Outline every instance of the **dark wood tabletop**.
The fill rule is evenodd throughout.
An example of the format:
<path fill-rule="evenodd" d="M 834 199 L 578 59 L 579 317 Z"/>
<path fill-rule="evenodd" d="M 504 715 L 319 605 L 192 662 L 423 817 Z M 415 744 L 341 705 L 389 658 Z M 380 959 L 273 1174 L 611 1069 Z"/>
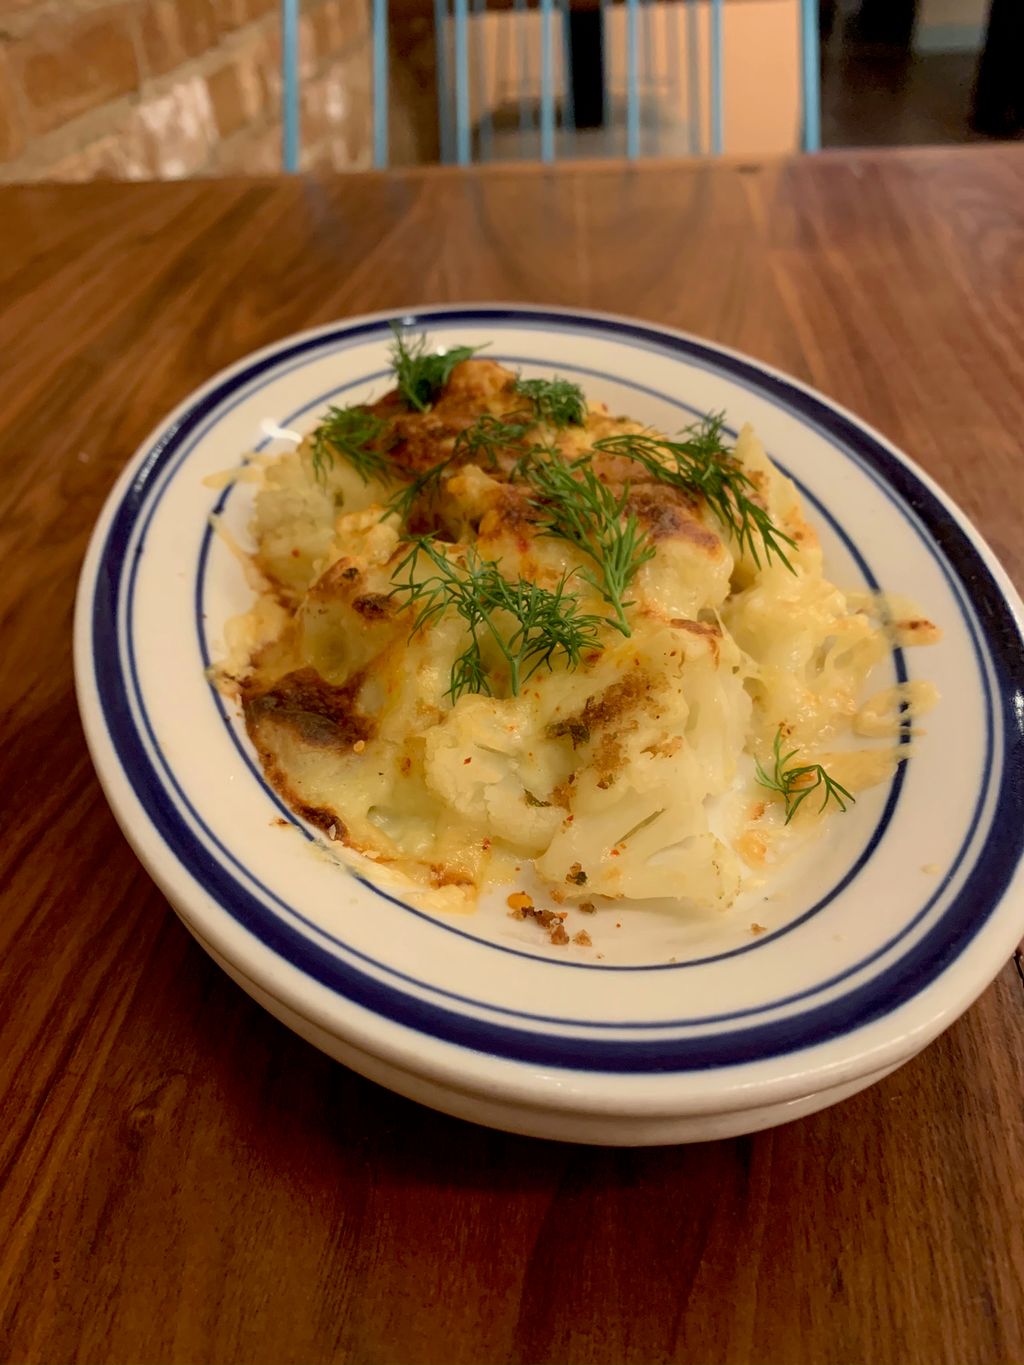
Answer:
<path fill-rule="evenodd" d="M 830 1111 L 748 1138 L 649 1151 L 578 1148 L 502 1135 L 427 1111 L 361 1080 L 291 1035 L 235 987 L 190 939 L 123 841 L 92 773 L 73 701 L 70 635 L 76 576 L 92 524 L 117 473 L 158 418 L 217 369 L 294 330 L 367 310 L 441 301 L 506 299 L 610 309 L 681 327 L 744 350 L 817 385 L 903 446 L 966 507 L 1020 586 L 1024 581 L 1024 147 L 826 156 L 768 164 L 665 164 L 416 172 L 346 178 L 9 188 L 0 191 L 0 894 L 0 1361 L 48 1363 L 578 1362 L 803 1365 L 985 1365 L 1024 1361 L 1024 988 L 1014 962 L 945 1036 L 890 1078 Z"/>

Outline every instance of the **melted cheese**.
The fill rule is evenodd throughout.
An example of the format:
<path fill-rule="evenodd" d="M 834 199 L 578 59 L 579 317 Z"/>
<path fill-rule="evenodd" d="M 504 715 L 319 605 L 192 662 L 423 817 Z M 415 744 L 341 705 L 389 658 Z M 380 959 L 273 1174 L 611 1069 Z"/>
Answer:
<path fill-rule="evenodd" d="M 804 764 L 829 760 L 850 790 L 884 778 L 893 765 L 893 749 L 858 755 L 832 749 L 843 736 L 895 734 L 907 705 L 924 710 L 926 692 L 895 689 L 863 703 L 864 680 L 890 647 L 893 615 L 851 599 L 825 577 L 818 540 L 804 519 L 797 494 L 747 428 L 738 441 L 736 455 L 773 521 L 796 541 L 791 567 L 741 552 L 702 502 L 651 479 L 631 461 L 597 454 L 592 467 L 613 488 L 630 484 L 629 509 L 656 550 L 629 587 L 629 639 L 609 628 L 576 670 L 540 668 L 514 697 L 494 655 L 493 695 L 449 696 L 452 664 L 468 641 L 463 621 L 449 612 L 414 631 L 414 613 L 393 595 L 396 567 L 408 552 L 397 517 L 384 507 L 394 483 L 362 477 L 342 458 L 317 477 L 308 442 L 265 466 L 254 517 L 255 565 L 272 590 L 232 632 L 226 672 L 240 679 L 247 726 L 269 777 L 297 811 L 380 866 L 467 902 L 500 869 L 529 858 L 558 897 L 639 900 L 668 894 L 703 909 L 728 906 L 750 867 L 763 868 L 794 833 L 783 821 L 781 802 L 754 782 L 752 756 L 766 763 L 780 725 Z M 435 500 L 413 510 L 413 530 L 440 529 L 454 561 L 469 544 L 505 575 L 552 587 L 568 572 L 583 611 L 607 615 L 587 570 L 594 566 L 569 543 L 541 534 L 521 486 L 508 481 L 514 453 L 499 452 L 494 461 L 446 465 Z M 392 457 L 410 474 L 451 459 L 456 436 L 482 412 L 499 416 L 522 410 L 506 372 L 490 361 L 459 365 L 442 397 L 427 414 L 406 413 L 392 394 L 374 408 L 390 425 Z M 578 458 L 600 436 L 642 429 L 593 405 L 583 426 L 539 434 L 566 459 Z M 747 812 L 726 836 L 712 826 L 711 811 L 739 787 Z M 809 827 L 822 818 L 807 800 L 792 825 Z"/>

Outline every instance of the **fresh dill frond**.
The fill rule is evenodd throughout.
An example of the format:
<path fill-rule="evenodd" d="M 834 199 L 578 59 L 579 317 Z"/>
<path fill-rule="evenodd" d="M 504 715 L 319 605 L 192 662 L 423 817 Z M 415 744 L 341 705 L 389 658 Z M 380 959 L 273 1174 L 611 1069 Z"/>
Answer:
<path fill-rule="evenodd" d="M 395 339 L 390 354 L 399 392 L 409 407 L 421 412 L 427 411 L 447 384 L 455 367 L 474 356 L 482 347 L 456 346 L 440 352 L 428 350 L 428 339 L 423 333 L 408 341 L 397 323 L 391 323 Z"/>
<path fill-rule="evenodd" d="M 510 694 L 517 695 L 532 675 L 543 666 L 552 669 L 559 660 L 569 669 L 577 667 L 585 650 L 601 648 L 599 632 L 603 619 L 580 612 L 578 597 L 567 588 L 571 575 L 566 574 L 552 590 L 525 579 L 506 580 L 496 562 L 482 560 L 472 548 L 466 551 L 460 564 L 453 560 L 429 536 L 412 540 L 409 551 L 394 570 L 392 595 L 416 610 L 410 634 L 414 635 L 446 612 L 455 611 L 466 624 L 470 640 L 452 665 L 448 694 L 454 703 L 466 692 L 493 694 L 484 655 L 484 646 L 490 641 L 508 666 Z M 434 570 L 423 577 L 416 577 L 422 555 Z"/>
<path fill-rule="evenodd" d="M 517 445 L 530 429 L 532 421 L 510 421 L 483 414 L 455 438 L 451 455 L 425 470 L 394 493 L 386 504 L 389 512 L 395 512 L 405 527 L 418 501 L 435 497 L 441 486 L 442 479 L 453 466 L 465 462 L 486 460 L 491 467 L 497 467 L 497 452 Z"/>
<path fill-rule="evenodd" d="M 452 456 L 431 466 L 395 491 L 385 504 L 386 509 L 385 516 L 389 513 L 397 514 L 403 527 L 407 526 L 410 517 L 416 504 L 421 500 L 435 497 L 440 488 L 442 479 L 452 463 Z"/>
<path fill-rule="evenodd" d="M 459 433 L 454 442 L 453 457 L 467 462 L 485 459 L 491 468 L 497 467 L 499 451 L 518 448 L 534 423 L 529 414 L 513 414 L 507 418 L 500 418 L 487 413 L 479 415 L 472 424 Z"/>
<path fill-rule="evenodd" d="M 340 456 L 352 465 L 366 484 L 374 477 L 384 479 L 393 478 L 394 471 L 386 454 L 379 446 L 388 424 L 364 408 L 331 406 L 312 435 L 312 464 L 319 482 L 325 481 L 328 468 L 333 467 L 335 456 Z"/>
<path fill-rule="evenodd" d="M 759 568 L 763 552 L 767 564 L 774 555 L 790 572 L 795 572 L 783 547 L 796 549 L 796 542 L 773 522 L 767 511 L 751 498 L 757 487 L 722 438 L 724 422 L 723 415 L 711 415 L 682 433 L 684 440 L 673 441 L 648 432 L 628 433 L 601 438 L 593 443 L 594 452 L 627 458 L 641 465 L 655 480 L 702 496 L 717 518 L 735 539 L 741 551 L 746 547 Z"/>
<path fill-rule="evenodd" d="M 829 801 L 833 799 L 844 813 L 848 803 L 855 803 L 856 798 L 846 789 L 831 778 L 822 765 L 812 764 L 788 766 L 799 752 L 796 748 L 782 754 L 783 729 L 780 725 L 774 740 L 772 772 L 766 771 L 759 761 L 755 761 L 756 779 L 759 784 L 782 795 L 785 802 L 786 824 L 790 822 L 803 802 L 814 792 L 824 789 L 819 813 L 824 811 Z"/>
<path fill-rule="evenodd" d="M 630 490 L 628 483 L 618 495 L 598 478 L 588 457 L 568 465 L 557 459 L 535 458 L 518 462 L 519 473 L 531 489 L 533 505 L 541 512 L 538 524 L 544 534 L 567 541 L 595 562 L 597 572 L 585 571 L 584 576 L 616 614 L 611 622 L 626 638 L 632 634 L 624 610 L 633 604 L 624 597 L 639 568 L 654 556 L 655 549 L 642 530 L 635 513 L 626 513 Z"/>
<path fill-rule="evenodd" d="M 587 410 L 586 400 L 581 387 L 563 379 L 526 379 L 518 375 L 513 384 L 513 392 L 531 401 L 537 420 L 551 427 L 561 428 L 573 425 L 582 426 L 586 420 Z"/>

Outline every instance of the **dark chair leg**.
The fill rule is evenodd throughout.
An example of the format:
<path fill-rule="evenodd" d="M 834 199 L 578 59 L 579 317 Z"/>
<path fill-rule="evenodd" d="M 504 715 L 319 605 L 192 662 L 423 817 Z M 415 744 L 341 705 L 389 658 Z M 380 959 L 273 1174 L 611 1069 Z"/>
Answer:
<path fill-rule="evenodd" d="M 985 46 L 979 61 L 974 93 L 971 121 L 974 130 L 992 137 L 1014 138 L 1024 132 L 1024 6 L 1020 0 L 992 0 Z"/>
<path fill-rule="evenodd" d="M 605 80 L 602 18 L 601 11 L 596 7 L 585 9 L 571 9 L 569 16 L 569 31 L 571 51 L 572 83 L 576 126 L 580 128 L 596 128 L 602 126 L 604 119 L 604 84 Z"/>

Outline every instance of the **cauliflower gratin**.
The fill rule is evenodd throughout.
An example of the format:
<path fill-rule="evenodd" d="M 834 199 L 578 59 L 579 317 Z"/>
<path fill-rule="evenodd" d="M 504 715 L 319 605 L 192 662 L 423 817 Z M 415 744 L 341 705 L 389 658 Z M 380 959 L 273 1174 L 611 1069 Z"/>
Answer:
<path fill-rule="evenodd" d="M 555 902 L 671 898 L 694 909 L 726 908 L 741 889 L 850 806 L 861 789 L 885 779 L 909 749 L 894 740 L 936 697 L 928 683 L 904 684 L 864 698 L 868 674 L 893 645 L 934 641 L 936 627 L 890 602 L 842 592 L 824 575 L 821 550 L 792 483 L 773 466 L 749 427 L 731 447 L 718 417 L 669 438 L 590 400 L 566 379 L 522 378 L 465 346 L 439 352 L 395 332 L 395 389 L 368 405 L 330 409 L 294 452 L 250 461 L 245 476 L 258 482 L 253 528 L 260 595 L 248 616 L 230 624 L 217 685 L 237 696 L 266 776 L 292 809 L 337 841 L 419 887 L 446 888 L 442 904 L 471 906 L 480 887 L 509 881 L 529 861 Z M 530 897 L 513 895 L 510 905 L 532 908 Z"/>

